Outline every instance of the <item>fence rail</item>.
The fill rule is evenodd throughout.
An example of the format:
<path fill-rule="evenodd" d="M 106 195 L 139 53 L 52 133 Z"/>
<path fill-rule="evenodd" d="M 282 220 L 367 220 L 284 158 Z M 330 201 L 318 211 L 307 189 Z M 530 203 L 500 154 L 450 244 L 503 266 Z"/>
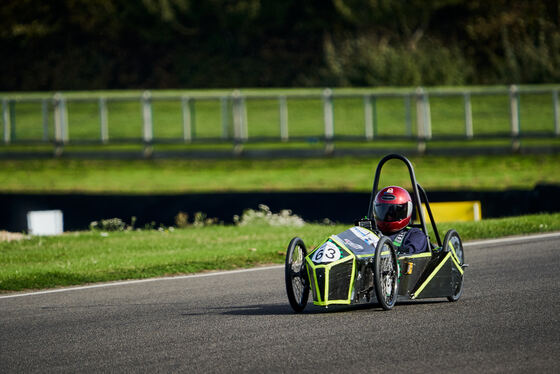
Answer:
<path fill-rule="evenodd" d="M 414 140 L 421 152 L 428 141 L 436 140 L 511 139 L 512 150 L 518 149 L 520 138 L 560 137 L 560 106 L 557 86 L 535 87 L 509 86 L 466 89 L 425 89 L 348 92 L 338 92 L 328 89 L 312 93 L 287 92 L 282 94 L 262 93 L 243 93 L 238 89 L 226 94 L 165 94 L 147 91 L 140 95 L 119 95 L 108 93 L 94 93 L 84 96 L 61 92 L 50 96 L 37 97 L 1 95 L 2 106 L 3 144 L 39 143 L 52 144 L 60 151 L 65 144 L 97 143 L 101 144 L 140 143 L 148 147 L 158 143 L 203 143 L 208 142 L 231 143 L 238 147 L 250 142 L 287 142 L 313 139 L 325 142 L 328 151 L 338 141 Z M 522 100 L 535 118 L 522 128 Z M 171 105 L 171 108 L 158 108 L 161 117 L 173 116 L 161 124 L 154 112 L 154 107 L 163 104 Z M 452 103 L 437 103 L 436 114 L 440 124 L 434 129 L 432 108 L 437 100 L 446 100 Z M 340 117 L 334 115 L 339 109 L 348 114 L 339 127 Z M 213 125 L 213 131 L 207 130 L 210 116 L 215 123 L 219 116 L 219 126 Z M 291 107 L 298 107 L 299 113 L 290 118 Z M 125 104 L 138 105 L 138 110 L 123 108 Z M 318 105 L 323 109 L 310 112 L 309 108 Z M 113 117 L 119 117 L 120 124 L 112 124 Z M 501 120 L 492 119 L 496 113 L 501 113 Z M 248 114 L 254 115 L 254 122 L 250 123 Z M 72 118 L 73 113 L 81 113 L 77 118 Z M 473 116 L 474 106 L 480 110 Z M 501 121 L 501 127 L 492 124 Z M 296 121 L 300 116 L 308 119 Z M 69 106 L 81 106 L 80 110 Z M 133 119 L 135 112 L 141 115 Z M 321 126 L 309 125 L 319 122 Z M 298 122 L 294 127 L 291 122 Z"/>

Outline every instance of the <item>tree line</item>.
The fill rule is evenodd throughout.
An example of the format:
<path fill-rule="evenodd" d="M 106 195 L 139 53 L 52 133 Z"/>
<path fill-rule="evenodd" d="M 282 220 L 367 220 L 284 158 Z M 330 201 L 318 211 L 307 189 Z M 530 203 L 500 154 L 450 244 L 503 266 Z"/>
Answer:
<path fill-rule="evenodd" d="M 0 90 L 69 90 L 92 89 L 254 87 L 451 85 L 470 84 L 557 83 L 560 79 L 560 0 L 302 0 L 49 0 L 4 0 L 0 6 Z"/>

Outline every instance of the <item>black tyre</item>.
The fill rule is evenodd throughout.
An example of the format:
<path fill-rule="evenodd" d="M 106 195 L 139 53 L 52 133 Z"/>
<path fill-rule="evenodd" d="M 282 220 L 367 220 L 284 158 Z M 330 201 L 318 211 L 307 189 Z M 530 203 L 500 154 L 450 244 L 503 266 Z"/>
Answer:
<path fill-rule="evenodd" d="M 398 280 L 399 274 L 396 250 L 395 249 L 390 238 L 386 237 L 382 237 L 379 241 L 376 247 L 374 266 L 374 280 L 377 299 L 382 308 L 386 310 L 392 309 L 396 302 L 398 295 Z"/>
<path fill-rule="evenodd" d="M 462 268 L 465 262 L 464 249 L 459 234 L 453 229 L 447 232 L 444 238 L 443 245 L 443 249 L 444 253 L 452 252 L 452 255 Z M 464 278 L 462 274 L 458 274 L 458 276 L 453 276 L 453 295 L 447 297 L 449 301 L 453 302 L 458 301 L 461 296 L 463 292 L 463 286 Z"/>
<path fill-rule="evenodd" d="M 287 295 L 291 306 L 296 313 L 299 313 L 303 311 L 307 303 L 309 295 L 309 285 L 305 263 L 305 258 L 307 255 L 307 251 L 304 243 L 302 239 L 295 237 L 291 241 L 287 249 L 285 267 L 285 279 Z"/>

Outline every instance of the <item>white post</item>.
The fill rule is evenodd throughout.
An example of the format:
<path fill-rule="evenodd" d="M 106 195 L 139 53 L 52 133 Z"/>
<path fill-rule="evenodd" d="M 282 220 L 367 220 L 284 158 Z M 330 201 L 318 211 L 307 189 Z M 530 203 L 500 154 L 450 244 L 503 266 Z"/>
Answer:
<path fill-rule="evenodd" d="M 431 114 L 429 99 L 428 94 L 424 91 L 423 98 L 424 114 L 425 134 L 427 138 L 427 139 L 431 139 L 432 137 Z"/>
<path fill-rule="evenodd" d="M 10 121 L 9 102 L 7 99 L 3 99 L 2 104 L 2 111 L 3 127 L 4 125 L 3 131 L 4 144 L 9 144 L 11 141 L 11 125 Z"/>
<path fill-rule="evenodd" d="M 153 130 L 152 113 L 151 98 L 151 94 L 149 91 L 145 91 L 142 97 L 143 119 L 143 139 L 145 143 L 151 143 L 153 139 Z"/>
<path fill-rule="evenodd" d="M 420 86 L 416 90 L 416 111 L 417 129 L 417 133 L 419 138 L 424 138 L 425 136 L 425 130 L 424 121 L 425 117 L 424 114 L 424 110 L 422 100 L 423 90 Z"/>
<path fill-rule="evenodd" d="M 334 115 L 333 108 L 332 89 L 325 89 L 323 92 L 323 102 L 324 124 L 324 131 L 326 139 L 332 139 L 334 135 Z"/>
<path fill-rule="evenodd" d="M 234 140 L 240 142 L 242 139 L 242 131 L 243 115 L 243 111 L 241 107 L 241 99 L 239 90 L 235 90 L 233 93 L 233 109 L 234 131 Z"/>
<path fill-rule="evenodd" d="M 63 134 L 62 125 L 61 118 L 62 120 L 61 109 L 61 95 L 60 93 L 56 93 L 54 97 L 54 113 L 55 139 L 56 143 L 61 144 L 63 141 Z"/>
<path fill-rule="evenodd" d="M 106 99 L 102 97 L 100 98 L 99 99 L 99 105 L 100 127 L 101 142 L 104 144 L 108 143 L 109 138 L 108 125 L 108 116 L 107 112 Z"/>
<path fill-rule="evenodd" d="M 287 101 L 285 96 L 280 96 L 279 99 L 279 107 L 280 129 L 280 133 L 281 141 L 286 142 L 289 140 L 288 119 L 288 112 Z"/>
<path fill-rule="evenodd" d="M 241 95 L 239 90 L 235 90 L 232 95 L 233 97 L 233 110 L 234 132 L 234 146 L 233 153 L 236 155 L 240 155 L 243 150 L 243 130 L 244 110 L 242 107 Z"/>
<path fill-rule="evenodd" d="M 374 136 L 373 125 L 373 111 L 371 99 L 371 95 L 364 95 L 364 100 L 365 132 L 366 140 L 370 141 L 373 140 Z"/>
<path fill-rule="evenodd" d="M 510 121 L 511 127 L 512 149 L 515 153 L 519 150 L 520 146 L 519 134 L 520 134 L 519 108 L 519 99 L 517 86 L 511 85 L 509 90 L 510 102 Z"/>
<path fill-rule="evenodd" d="M 148 90 L 143 93 L 142 100 L 143 126 L 144 155 L 144 157 L 148 158 L 152 156 L 153 150 L 152 144 L 153 138 L 153 126 L 151 98 L 151 94 Z"/>
<path fill-rule="evenodd" d="M 186 143 L 191 143 L 192 139 L 192 126 L 191 117 L 190 98 L 183 96 L 181 102 L 182 107 L 183 123 L 183 138 Z"/>
<path fill-rule="evenodd" d="M 245 97 L 241 96 L 242 119 L 242 137 L 244 141 L 248 140 L 248 122 L 247 109 Z"/>
<path fill-rule="evenodd" d="M 418 152 L 422 154 L 425 152 L 426 146 L 426 127 L 425 122 L 426 118 L 425 113 L 425 108 L 423 100 L 424 91 L 420 86 L 416 90 L 416 115 L 417 123 L 418 145 Z"/>
<path fill-rule="evenodd" d="M 69 134 L 68 117 L 68 113 L 67 109 L 66 100 L 62 95 L 61 98 L 61 113 L 60 111 L 61 117 L 62 135 L 62 139 L 64 143 L 67 143 L 69 139 Z"/>
<path fill-rule="evenodd" d="M 471 99 L 470 93 L 465 92 L 467 93 L 464 93 L 464 100 L 465 130 L 465 134 L 468 139 L 472 139 L 473 137 L 473 133 L 472 112 Z"/>
<path fill-rule="evenodd" d="M 479 201 L 475 201 L 473 205 L 473 213 L 474 221 L 480 221 L 482 217 L 481 216 L 481 205 Z"/>
<path fill-rule="evenodd" d="M 63 151 L 63 134 L 62 114 L 61 106 L 62 98 L 60 93 L 56 93 L 54 96 L 54 124 L 55 146 L 54 153 L 56 157 L 61 156 Z"/>
<path fill-rule="evenodd" d="M 334 113 L 332 93 L 332 89 L 325 89 L 323 92 L 323 105 L 324 121 L 325 147 L 325 152 L 330 155 L 334 149 L 333 136 L 334 138 Z"/>

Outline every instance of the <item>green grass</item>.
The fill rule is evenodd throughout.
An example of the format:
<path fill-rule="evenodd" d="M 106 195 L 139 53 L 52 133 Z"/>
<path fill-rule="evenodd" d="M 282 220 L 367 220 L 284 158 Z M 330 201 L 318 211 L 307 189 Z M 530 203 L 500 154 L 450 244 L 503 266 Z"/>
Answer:
<path fill-rule="evenodd" d="M 127 138 L 141 138 L 143 125 L 140 91 L 66 92 L 70 140 L 100 140 L 100 125 L 98 100 L 82 101 L 89 95 L 96 94 L 108 97 L 107 105 L 110 139 Z M 194 91 L 152 91 L 153 98 L 160 98 L 153 101 L 153 132 L 156 140 L 170 138 L 181 139 L 183 135 L 183 121 L 180 101 L 170 99 L 171 95 L 193 94 L 202 97 L 193 101 L 193 134 L 196 139 L 218 138 L 233 134 L 230 102 L 226 130 L 222 125 L 222 107 L 219 99 L 209 99 L 208 95 L 231 95 L 232 90 L 198 90 Z M 267 99 L 252 97 L 258 95 L 297 94 L 322 94 L 322 89 L 249 89 L 242 92 L 248 96 L 246 100 L 249 138 L 259 136 L 280 137 L 279 101 L 275 98 Z M 471 96 L 474 135 L 510 131 L 509 94 L 483 94 Z M 406 99 L 402 97 L 380 97 L 375 100 L 376 135 L 397 135 L 416 134 L 416 108 L 414 98 L 410 103 L 410 129 L 405 118 Z M 289 135 L 293 137 L 320 136 L 324 133 L 323 114 L 323 103 L 321 98 L 288 98 L 288 111 Z M 433 136 L 444 135 L 465 135 L 464 114 L 463 96 L 441 96 L 433 94 L 430 98 Z M 520 111 L 521 131 L 546 131 L 552 133 L 554 128 L 552 96 L 548 94 L 531 94 L 525 93 L 520 95 Z M 334 98 L 335 135 L 365 136 L 364 111 L 364 100 L 362 96 Z M 42 102 L 20 102 L 14 103 L 16 124 L 14 138 L 18 140 L 43 139 Z M 47 108 L 48 139 L 54 138 L 54 108 L 50 103 Z M 335 89 L 335 93 L 359 95 L 368 92 L 383 92 L 385 89 Z M 51 94 L 32 93 L 28 94 L 15 94 L 20 99 L 41 97 L 52 98 Z M 391 88 L 391 92 L 404 92 L 405 90 Z M 72 102 L 71 98 L 83 100 Z M 431 91 L 446 91 L 436 88 Z M 14 95 L 4 94 L 7 98 Z"/>
<path fill-rule="evenodd" d="M 293 236 L 301 236 L 310 248 L 319 244 L 330 235 L 343 231 L 348 227 L 340 225 L 333 226 L 309 224 L 302 227 L 236 226 L 212 226 L 160 231 L 138 231 L 110 232 L 105 236 L 100 232 L 75 232 L 53 237 L 37 237 L 9 242 L 0 242 L 0 290 L 7 291 L 48 288 L 60 286 L 125 279 L 134 279 L 199 272 L 209 270 L 242 268 L 271 263 L 283 263 L 285 247 Z M 442 235 L 450 228 L 455 228 L 464 240 L 487 238 L 560 230 L 560 213 L 498 219 L 490 219 L 478 222 L 440 224 L 439 229 Z"/>
<path fill-rule="evenodd" d="M 230 160 L 138 160 L 132 161 L 104 160 L 75 160 L 53 159 L 20 161 L 14 160 L 0 160 L 0 192 L 31 192 L 148 193 L 172 193 L 242 191 L 352 191 L 363 192 L 371 190 L 375 169 L 380 158 L 348 158 L 253 160 L 242 159 Z M 510 188 L 531 189 L 538 183 L 560 183 L 560 154 L 528 155 L 449 157 L 423 156 L 411 158 L 418 180 L 427 190 L 444 189 L 504 190 Z M 409 180 L 406 168 L 399 161 L 390 161 L 383 169 L 381 185 L 390 184 L 409 186 Z"/>

